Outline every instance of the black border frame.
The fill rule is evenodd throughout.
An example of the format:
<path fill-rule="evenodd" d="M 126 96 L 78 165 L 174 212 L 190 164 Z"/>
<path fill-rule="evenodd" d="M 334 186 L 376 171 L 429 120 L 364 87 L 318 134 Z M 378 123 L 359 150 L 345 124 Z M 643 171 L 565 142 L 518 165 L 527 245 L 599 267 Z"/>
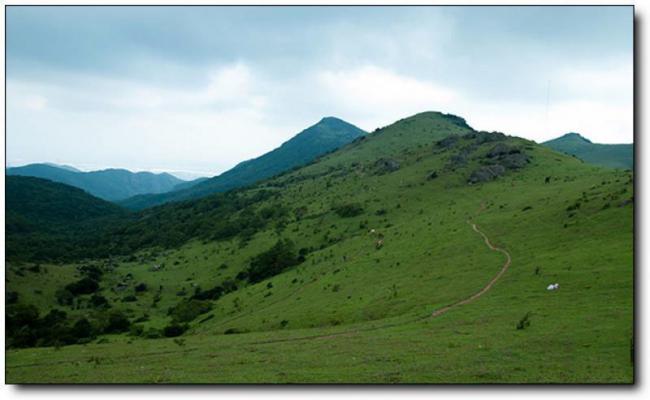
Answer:
<path fill-rule="evenodd" d="M 147 390 L 157 387 L 169 390 L 172 386 L 186 391 L 189 387 L 252 387 L 264 390 L 280 387 L 289 388 L 311 387 L 344 388 L 393 387 L 397 389 L 431 387 L 470 387 L 484 389 L 488 387 L 536 387 L 575 388 L 596 386 L 602 389 L 632 389 L 638 386 L 638 376 L 640 367 L 639 352 L 639 309 L 638 305 L 640 285 L 640 275 L 638 267 L 639 258 L 637 253 L 640 227 L 637 223 L 637 212 L 640 164 L 642 164 L 640 140 L 641 139 L 642 121 L 639 106 L 642 101 L 642 93 L 638 88 L 642 81 L 640 73 L 641 68 L 638 41 L 642 24 L 637 15 L 634 4 L 454 4 L 268 4 L 82 4 L 46 4 L 4 4 L 4 135 L 5 177 L 7 168 L 7 8 L 33 7 L 194 7 L 326 7 L 503 7 L 632 7 L 633 79 L 633 191 L 633 327 L 630 360 L 632 364 L 633 372 L 631 383 L 501 383 L 363 383 L 356 384 L 340 383 L 300 383 L 296 384 L 278 383 L 165 383 L 159 384 L 123 383 L 7 383 L 6 354 L 5 348 L 5 385 L 12 385 L 26 392 L 47 391 L 54 389 L 79 388 L 89 389 L 98 388 L 139 388 Z"/>

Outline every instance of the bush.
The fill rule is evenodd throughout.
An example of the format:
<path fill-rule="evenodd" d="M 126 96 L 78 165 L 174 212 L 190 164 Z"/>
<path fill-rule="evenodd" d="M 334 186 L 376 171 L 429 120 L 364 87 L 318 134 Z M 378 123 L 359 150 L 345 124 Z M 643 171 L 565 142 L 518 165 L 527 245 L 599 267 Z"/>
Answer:
<path fill-rule="evenodd" d="M 148 338 L 149 339 L 157 339 L 162 337 L 163 335 L 162 331 L 160 329 L 152 328 L 154 327 L 150 328 L 144 333 L 144 337 Z"/>
<path fill-rule="evenodd" d="M 581 204 L 580 202 L 577 202 L 573 204 L 566 208 L 566 211 L 574 211 L 580 208 Z"/>
<path fill-rule="evenodd" d="M 247 270 L 249 282 L 256 283 L 280 273 L 287 268 L 301 263 L 294 251 L 294 244 L 289 240 L 284 240 L 280 239 L 272 248 L 253 257 Z"/>
<path fill-rule="evenodd" d="M 93 294 L 90 299 L 90 304 L 95 308 L 109 308 L 110 306 L 109 302 L 108 301 L 104 296 L 97 294 Z"/>
<path fill-rule="evenodd" d="M 121 311 L 117 310 L 114 310 L 108 313 L 107 324 L 104 329 L 104 333 L 119 333 L 128 331 L 130 327 L 130 322 L 127 316 Z"/>
<path fill-rule="evenodd" d="M 95 266 L 84 266 L 78 269 L 87 277 L 93 280 L 98 281 L 100 280 L 103 273 L 103 272 L 99 267 Z"/>
<path fill-rule="evenodd" d="M 339 217 L 347 218 L 354 217 L 359 215 L 363 213 L 363 207 L 358 203 L 350 203 L 335 207 L 334 210 Z"/>
<path fill-rule="evenodd" d="M 235 281 L 231 279 L 226 279 L 222 282 L 222 286 L 223 288 L 225 293 L 228 293 L 236 291 L 238 287 Z"/>
<path fill-rule="evenodd" d="M 5 317 L 6 319 L 5 324 L 7 332 L 10 333 L 16 331 L 25 326 L 33 326 L 37 322 L 39 315 L 38 309 L 32 305 L 16 304 L 14 305 L 7 305 L 5 312 Z"/>
<path fill-rule="evenodd" d="M 530 326 L 530 322 L 529 318 L 530 314 L 528 311 L 519 321 L 516 326 L 517 331 L 518 330 L 522 330 Z"/>
<path fill-rule="evenodd" d="M 168 313 L 172 318 L 172 320 L 176 323 L 190 322 L 200 315 L 209 312 L 212 308 L 212 304 L 206 300 L 190 299 L 182 301 L 175 306 L 169 309 Z"/>
<path fill-rule="evenodd" d="M 190 327 L 186 324 L 172 323 L 164 328 L 163 331 L 163 335 L 166 337 L 176 337 L 181 335 Z"/>
<path fill-rule="evenodd" d="M 135 286 L 135 291 L 138 292 L 143 292 L 147 290 L 148 288 L 146 284 L 147 283 L 139 283 L 139 284 Z"/>
<path fill-rule="evenodd" d="M 94 330 L 90 322 L 86 318 L 82 318 L 77 320 L 73 326 L 71 330 L 71 334 L 78 339 L 90 338 L 94 337 Z"/>
<path fill-rule="evenodd" d="M 135 302 L 137 301 L 137 297 L 134 295 L 128 295 L 124 297 L 123 297 L 121 301 L 124 302 Z"/>
<path fill-rule="evenodd" d="M 74 300 L 74 296 L 69 290 L 65 289 L 60 289 L 56 291 L 55 296 L 58 304 L 64 306 L 68 306 L 72 305 Z"/>
<path fill-rule="evenodd" d="M 85 277 L 80 280 L 76 282 L 69 284 L 64 288 L 75 296 L 85 294 L 90 294 L 95 292 L 99 289 L 99 285 L 97 281 L 89 277 Z"/>
<path fill-rule="evenodd" d="M 142 325 L 138 324 L 134 324 L 130 326 L 129 334 L 132 336 L 142 336 L 144 332 L 144 328 Z"/>

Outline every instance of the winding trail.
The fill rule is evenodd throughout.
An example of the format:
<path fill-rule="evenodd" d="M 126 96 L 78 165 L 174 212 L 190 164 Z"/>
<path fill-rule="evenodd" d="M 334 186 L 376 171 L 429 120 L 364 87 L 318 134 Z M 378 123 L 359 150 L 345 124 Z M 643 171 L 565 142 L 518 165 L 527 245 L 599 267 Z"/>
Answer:
<path fill-rule="evenodd" d="M 404 321 L 380 325 L 374 327 L 362 328 L 324 335 L 316 335 L 282 339 L 275 339 L 263 341 L 252 342 L 248 344 L 263 344 L 287 342 L 303 340 L 326 339 L 341 336 L 347 336 L 362 332 L 372 331 L 376 330 L 405 325 L 411 323 L 438 317 L 457 307 L 470 303 L 479 298 L 491 289 L 496 282 L 503 276 L 510 266 L 512 261 L 510 253 L 504 249 L 493 245 L 485 233 L 480 230 L 469 218 L 466 222 L 470 225 L 475 232 L 482 236 L 486 245 L 492 250 L 506 255 L 506 260 L 501 269 L 481 290 L 468 297 L 438 309 L 431 314 L 426 316 Z M 484 209 L 484 205 L 482 204 L 479 212 Z"/>
<path fill-rule="evenodd" d="M 471 225 L 473 230 L 481 235 L 484 239 L 485 243 L 491 250 L 499 252 L 506 256 L 506 261 L 500 271 L 489 281 L 487 285 L 478 292 L 467 298 L 461 300 L 457 302 L 434 311 L 431 315 L 431 317 L 436 317 L 441 315 L 458 306 L 470 303 L 480 297 L 492 288 L 492 287 L 510 267 L 511 263 L 511 256 L 508 251 L 493 245 L 492 244 L 489 239 L 477 226 L 469 220 L 466 222 Z"/>
<path fill-rule="evenodd" d="M 482 236 L 486 245 L 492 250 L 501 253 L 506 256 L 506 260 L 501 269 L 482 289 L 470 296 L 436 310 L 429 315 L 424 316 L 405 321 L 394 322 L 371 327 L 353 329 L 345 331 L 329 334 L 325 334 L 279 339 L 274 339 L 242 343 L 236 345 L 239 346 L 254 345 L 322 339 L 327 339 L 342 336 L 348 336 L 363 332 L 373 331 L 383 329 L 404 325 L 440 316 L 455 308 L 472 302 L 479 298 L 490 290 L 493 286 L 505 273 L 511 265 L 511 256 L 509 252 L 492 244 L 486 234 L 481 231 L 469 218 L 466 222 L 470 225 L 475 232 Z M 34 366 L 40 366 L 76 362 L 71 360 L 64 360 L 46 363 L 33 363 L 20 365 L 8 366 L 6 368 L 20 368 Z M 163 354 L 178 353 L 185 353 L 198 350 L 198 348 L 191 348 L 183 350 L 154 352 L 141 354 L 140 357 L 145 357 Z M 131 354 L 121 356 L 113 357 L 110 359 L 131 358 Z M 479 212 L 483 210 L 485 206 L 481 205 Z M 211 357 L 217 356 L 213 354 L 207 354 Z"/>

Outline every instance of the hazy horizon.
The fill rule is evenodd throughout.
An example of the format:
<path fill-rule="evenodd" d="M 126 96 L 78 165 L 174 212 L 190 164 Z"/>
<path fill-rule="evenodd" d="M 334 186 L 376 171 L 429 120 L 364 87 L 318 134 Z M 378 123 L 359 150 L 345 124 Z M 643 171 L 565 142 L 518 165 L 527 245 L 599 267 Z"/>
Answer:
<path fill-rule="evenodd" d="M 217 175 L 239 163 L 270 151 L 327 115 L 333 115 L 369 131 L 417 113 L 431 110 L 460 115 L 475 129 L 496 130 L 541 142 L 575 131 L 597 143 L 633 143 L 633 90 L 632 7 L 545 6 L 507 7 L 184 7 L 33 7 L 7 6 L 7 165 L 16 166 L 39 162 L 66 164 L 84 170 L 120 168 L 136 171 L 194 172 L 202 176 Z"/>

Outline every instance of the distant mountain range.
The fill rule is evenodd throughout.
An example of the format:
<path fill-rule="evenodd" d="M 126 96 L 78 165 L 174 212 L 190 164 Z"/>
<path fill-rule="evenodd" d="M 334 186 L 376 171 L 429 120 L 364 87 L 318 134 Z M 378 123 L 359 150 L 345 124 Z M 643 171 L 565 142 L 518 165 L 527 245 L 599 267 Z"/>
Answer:
<path fill-rule="evenodd" d="M 634 151 L 633 144 L 601 144 L 593 143 L 588 139 L 577 133 L 568 133 L 560 137 L 549 141 L 541 143 L 544 145 L 555 150 L 575 156 L 586 162 L 597 165 L 611 168 L 632 169 L 634 164 Z"/>
<path fill-rule="evenodd" d="M 172 190 L 186 188 L 202 180 L 196 180 L 187 182 L 177 178 L 170 174 L 166 173 L 155 174 L 150 172 L 133 172 L 123 169 L 109 169 L 97 171 L 83 172 L 70 166 L 42 163 L 10 168 L 6 170 L 6 175 L 28 176 L 46 179 L 56 182 L 64 183 L 84 190 L 95 196 L 108 201 L 119 201 L 136 195 L 150 193 L 163 193 Z"/>
<path fill-rule="evenodd" d="M 338 118 L 326 117 L 314 125 L 304 130 L 274 150 L 254 159 L 242 162 L 231 169 L 218 176 L 204 180 L 189 187 L 177 187 L 174 191 L 158 194 L 138 195 L 118 203 L 130 209 L 141 209 L 170 202 L 199 198 L 211 194 L 249 185 L 261 180 L 309 163 L 321 156 L 339 148 L 366 134 L 366 132 L 355 126 Z"/>

